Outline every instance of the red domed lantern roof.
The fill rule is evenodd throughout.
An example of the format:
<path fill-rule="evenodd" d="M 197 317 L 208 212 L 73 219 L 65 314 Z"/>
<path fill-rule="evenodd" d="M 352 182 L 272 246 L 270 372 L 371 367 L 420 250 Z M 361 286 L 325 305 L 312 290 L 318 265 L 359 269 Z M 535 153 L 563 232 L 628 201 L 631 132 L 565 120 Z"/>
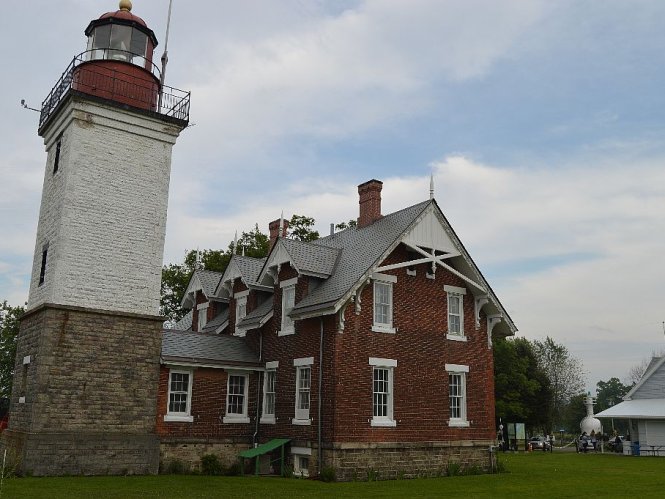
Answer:
<path fill-rule="evenodd" d="M 112 12 L 108 12 L 100 16 L 99 19 L 104 19 L 108 18 L 121 19 L 135 22 L 143 26 L 147 27 L 147 25 L 143 19 L 131 13 L 132 6 L 131 1 L 127 0 L 121 0 L 119 4 L 119 10 Z"/>

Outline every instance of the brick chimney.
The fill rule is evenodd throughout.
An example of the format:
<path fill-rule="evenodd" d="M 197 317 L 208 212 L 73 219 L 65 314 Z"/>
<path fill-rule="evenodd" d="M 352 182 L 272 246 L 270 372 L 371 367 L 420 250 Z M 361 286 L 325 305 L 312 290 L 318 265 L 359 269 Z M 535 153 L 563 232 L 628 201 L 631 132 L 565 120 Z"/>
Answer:
<path fill-rule="evenodd" d="M 279 231 L 280 223 L 281 219 L 277 219 L 269 223 L 270 245 L 269 247 L 271 251 L 279 236 Z M 287 231 L 289 223 L 285 218 L 283 221 L 283 229 L 281 237 L 285 238 L 287 235 Z"/>
<path fill-rule="evenodd" d="M 382 182 L 378 180 L 372 179 L 358 186 L 359 200 L 359 217 L 357 223 L 357 228 L 362 228 L 371 224 L 382 217 L 381 210 L 381 198 Z"/>

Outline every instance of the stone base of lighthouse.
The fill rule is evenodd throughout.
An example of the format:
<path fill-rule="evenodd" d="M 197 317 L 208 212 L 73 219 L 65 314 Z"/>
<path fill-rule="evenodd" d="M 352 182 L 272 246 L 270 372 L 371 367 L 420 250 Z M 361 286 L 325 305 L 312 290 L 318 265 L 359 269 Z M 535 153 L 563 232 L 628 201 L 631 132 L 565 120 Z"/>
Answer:
<path fill-rule="evenodd" d="M 9 428 L 3 432 L 1 446 L 7 449 L 7 458 L 20 474 L 44 475 L 157 474 L 159 461 L 159 440 L 155 432 L 162 322 L 163 317 L 45 304 L 29 312 L 22 318 L 16 359 L 14 384 L 11 398 Z"/>

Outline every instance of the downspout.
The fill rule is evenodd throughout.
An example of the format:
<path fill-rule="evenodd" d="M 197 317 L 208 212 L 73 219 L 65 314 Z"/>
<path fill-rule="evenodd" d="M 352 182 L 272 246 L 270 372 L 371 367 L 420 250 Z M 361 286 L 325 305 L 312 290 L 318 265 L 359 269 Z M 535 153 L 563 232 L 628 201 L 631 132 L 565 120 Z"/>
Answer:
<path fill-rule="evenodd" d="M 322 392 L 323 370 L 323 348 L 324 326 L 323 315 L 320 319 L 320 339 L 319 362 L 318 391 L 318 416 L 317 420 L 318 432 L 318 454 L 317 465 L 318 475 L 321 475 L 323 460 L 322 437 Z"/>
<path fill-rule="evenodd" d="M 256 409 L 255 422 L 255 431 L 252 438 L 253 447 L 257 447 L 257 440 L 259 429 L 260 406 L 260 402 L 261 388 L 263 380 L 262 371 L 257 371 L 258 376 L 257 385 Z M 259 361 L 262 362 L 262 331 L 263 330 L 259 329 Z"/>

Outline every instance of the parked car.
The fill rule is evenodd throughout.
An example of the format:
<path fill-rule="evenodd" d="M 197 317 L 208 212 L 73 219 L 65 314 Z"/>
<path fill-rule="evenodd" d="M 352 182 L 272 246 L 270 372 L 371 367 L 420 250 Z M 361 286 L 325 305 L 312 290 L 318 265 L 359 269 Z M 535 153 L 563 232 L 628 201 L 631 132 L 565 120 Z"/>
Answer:
<path fill-rule="evenodd" d="M 532 450 L 541 450 L 550 451 L 550 443 L 545 437 L 541 436 L 535 436 L 530 439 L 528 443 L 531 447 Z"/>

